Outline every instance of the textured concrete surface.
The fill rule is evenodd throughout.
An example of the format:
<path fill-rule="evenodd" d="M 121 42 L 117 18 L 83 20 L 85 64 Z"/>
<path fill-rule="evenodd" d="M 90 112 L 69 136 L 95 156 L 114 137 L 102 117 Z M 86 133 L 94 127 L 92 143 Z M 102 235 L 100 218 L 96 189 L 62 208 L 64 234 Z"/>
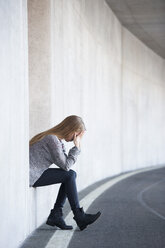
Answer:
<path fill-rule="evenodd" d="M 51 114 L 51 66 L 51 46 L 48 44 L 51 44 L 51 1 L 47 0 L 28 0 L 27 5 L 28 3 L 28 55 L 29 77 L 29 135 L 29 139 L 34 135 L 46 129 L 49 124 L 50 126 Z M 39 126 L 37 122 L 41 123 Z"/>
<path fill-rule="evenodd" d="M 140 0 L 142 1 L 134 0 L 135 1 L 129 0 L 105 0 L 121 22 L 123 26 L 124 26 L 139 39 L 143 42 L 160 56 L 165 58 L 165 0 Z"/>
<path fill-rule="evenodd" d="M 136 166 L 144 163 L 147 165 L 156 164 L 160 164 L 164 159 L 163 151 L 165 147 L 164 139 L 165 135 L 164 125 L 165 121 L 164 111 L 165 87 L 164 80 L 165 76 L 164 65 L 164 61 L 158 56 L 146 47 L 127 30 L 123 28 L 123 56 L 122 85 L 122 110 L 123 116 L 122 120 L 123 140 L 123 165 L 124 169 L 128 168 L 129 170 L 133 165 Z M 157 134 L 160 130 L 160 135 Z"/>
<path fill-rule="evenodd" d="M 0 247 L 12 248 L 17 247 L 19 243 L 23 241 L 29 232 L 28 226 L 29 218 L 28 202 L 29 198 L 28 191 L 29 193 L 29 180 L 28 176 L 29 170 L 29 147 L 28 143 L 29 139 L 29 106 L 28 83 L 28 62 L 27 23 L 27 10 L 26 1 L 14 0 L 2 0 L 0 3 L 0 75 L 0 114 L 1 118 L 0 125 L 0 193 L 0 218 L 1 222 L 0 227 Z"/>

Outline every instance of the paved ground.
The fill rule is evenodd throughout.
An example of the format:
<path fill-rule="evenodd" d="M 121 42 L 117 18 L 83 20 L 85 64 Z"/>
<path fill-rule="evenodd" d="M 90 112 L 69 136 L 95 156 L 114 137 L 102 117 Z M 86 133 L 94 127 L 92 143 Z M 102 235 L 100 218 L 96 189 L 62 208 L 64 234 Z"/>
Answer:
<path fill-rule="evenodd" d="M 99 219 L 93 224 L 89 226 L 83 231 L 76 229 L 68 246 L 68 248 L 128 248 L 165 248 L 165 171 L 165 167 L 140 173 L 124 179 L 117 183 L 107 190 L 99 197 L 96 199 L 88 209 L 87 213 L 96 213 L 99 209 L 102 213 Z M 49 240 L 57 228 L 43 224 L 25 241 L 21 248 L 38 248 L 46 247 Z M 109 180 L 107 179 L 97 184 L 93 185 L 79 194 L 79 199 L 82 199 L 83 197 L 102 183 Z M 69 211 L 69 206 L 67 202 L 64 212 L 65 217 Z M 58 248 L 55 244 L 54 248 Z M 62 229 L 61 232 L 65 232 Z"/>

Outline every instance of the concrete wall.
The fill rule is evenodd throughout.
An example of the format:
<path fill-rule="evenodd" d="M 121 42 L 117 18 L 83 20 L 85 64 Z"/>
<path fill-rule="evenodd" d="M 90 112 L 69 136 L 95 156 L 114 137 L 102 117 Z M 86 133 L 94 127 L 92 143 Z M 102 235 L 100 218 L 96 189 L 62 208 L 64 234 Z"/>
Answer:
<path fill-rule="evenodd" d="M 120 24 L 118 20 L 104 1 L 63 1 L 55 0 L 52 9 L 52 43 L 54 44 L 53 57 L 52 96 L 53 106 L 52 110 L 54 121 L 60 120 L 65 116 L 74 113 L 83 117 L 87 127 L 87 132 L 83 140 L 81 157 L 74 168 L 78 173 L 77 183 L 80 190 L 96 180 L 124 171 L 156 164 L 160 164 L 165 162 L 165 156 L 164 152 L 165 144 L 165 127 L 164 129 L 165 118 L 163 108 L 165 101 L 165 85 L 164 81 L 165 75 L 165 65 L 164 60 L 155 54 L 140 41 L 124 28 Z M 58 106 L 62 106 L 62 111 Z"/>
<path fill-rule="evenodd" d="M 45 130 L 50 123 L 51 117 L 51 55 L 51 33 L 51 11 L 50 0 L 28 0 L 28 35 L 29 43 L 28 41 L 29 55 L 29 95 L 30 93 L 29 102 L 29 121 L 29 134 L 30 138 L 39 132 Z"/>
<path fill-rule="evenodd" d="M 139 166 L 147 166 L 165 163 L 165 115 L 164 111 L 165 101 L 165 62 L 162 58 L 158 56 L 148 48 L 140 41 L 133 36 L 130 32 L 123 28 L 123 40 L 122 44 L 123 50 L 122 63 L 123 67 L 122 74 L 122 93 L 123 101 L 122 99 L 123 126 L 122 130 L 123 138 L 123 169 L 126 170 L 135 168 L 139 168 Z"/>
<path fill-rule="evenodd" d="M 29 139 L 29 114 L 28 67 L 27 24 L 27 5 L 26 0 L 22 1 L 16 0 L 2 0 L 0 3 L 0 71 L 1 78 L 0 87 L 0 114 L 1 118 L 0 125 L 0 171 L 0 218 L 1 222 L 0 227 L 0 247 L 15 248 L 29 233 L 29 179 L 28 175 L 29 171 L 29 147 L 28 143 Z"/>
<path fill-rule="evenodd" d="M 51 127 L 51 108 L 52 110 L 51 101 L 51 34 L 51 1 L 47 0 L 28 0 L 28 50 L 29 58 L 28 56 L 29 70 L 29 140 L 36 134 L 45 130 Z M 50 210 L 53 206 L 60 185 L 53 185 L 49 186 L 36 188 L 29 187 L 29 200 L 28 205 L 29 213 L 29 220 L 27 224 L 28 225 L 29 233 L 41 224 L 48 215 Z"/>
<path fill-rule="evenodd" d="M 59 186 L 53 185 L 34 189 L 29 187 L 28 141 L 32 136 L 57 124 L 67 116 L 73 114 L 82 116 L 86 125 L 87 131 L 82 140 L 81 149 L 82 151 L 73 169 L 77 171 L 77 185 L 79 191 L 96 181 L 121 172 L 147 166 L 165 163 L 164 149 L 165 145 L 165 115 L 163 109 L 165 102 L 165 61 L 155 54 L 123 27 L 104 1 L 96 0 L 28 0 L 28 7 L 26 1 L 8 0 L 1 2 L 0 9 L 2 13 L 1 24 L 1 30 L 3 39 L 0 48 L 4 48 L 2 55 L 3 62 L 0 67 L 2 71 L 1 98 L 1 110 L 3 118 L 1 125 L 1 155 L 1 200 L 1 236 L 0 247 L 16 247 L 36 228 L 45 221 L 54 203 Z M 71 148 L 74 144 L 65 142 L 66 148 Z M 29 90 L 27 84 L 28 80 L 27 72 L 29 72 Z M 10 232 L 10 244 L 7 240 Z M 27 6 L 28 8 L 28 26 L 27 23 Z M 27 44 L 27 33 L 29 39 Z M 27 51 L 29 55 L 27 60 Z"/>
<path fill-rule="evenodd" d="M 54 1 L 52 9 L 52 43 L 55 44 L 53 53 L 52 100 L 53 104 L 52 113 L 54 120 L 60 120 L 64 117 L 73 113 L 82 116 L 86 124 L 87 131 L 82 141 L 82 152 L 74 168 L 78 172 L 77 183 L 80 190 L 94 181 L 120 172 L 122 167 L 121 146 L 121 71 L 121 26 L 118 20 L 112 13 L 104 1 Z"/>

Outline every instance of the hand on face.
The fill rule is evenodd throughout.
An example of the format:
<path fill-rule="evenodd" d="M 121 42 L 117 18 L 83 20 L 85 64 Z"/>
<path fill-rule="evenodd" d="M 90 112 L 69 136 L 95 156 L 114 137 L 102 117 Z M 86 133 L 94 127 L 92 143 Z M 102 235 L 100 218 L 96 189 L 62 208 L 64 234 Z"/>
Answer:
<path fill-rule="evenodd" d="M 82 138 L 85 131 L 82 131 L 78 134 L 75 133 L 74 136 L 73 141 L 76 147 L 77 146 L 79 149 L 80 147 L 80 141 Z"/>
<path fill-rule="evenodd" d="M 74 137 L 74 138 L 77 137 L 75 138 L 81 139 L 83 136 L 85 132 L 86 131 L 82 131 L 77 134 L 75 132 Z"/>

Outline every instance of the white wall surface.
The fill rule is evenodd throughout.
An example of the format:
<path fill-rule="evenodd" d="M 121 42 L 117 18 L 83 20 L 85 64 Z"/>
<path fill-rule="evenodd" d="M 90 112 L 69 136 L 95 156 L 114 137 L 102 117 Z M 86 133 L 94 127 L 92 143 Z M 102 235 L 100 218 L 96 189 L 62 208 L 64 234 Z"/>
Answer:
<path fill-rule="evenodd" d="M 76 163 L 72 168 L 77 171 L 77 186 L 79 191 L 91 184 L 106 177 L 125 171 L 148 166 L 165 163 L 165 116 L 164 112 L 165 96 L 165 63 L 163 59 L 154 53 L 123 27 L 108 6 L 103 0 L 29 0 L 27 5 L 26 1 L 6 0 L 0 2 L 1 47 L 2 60 L 0 68 L 2 77 L 0 86 L 1 102 L 1 115 L 3 119 L 1 123 L 1 156 L 0 160 L 1 168 L 1 208 L 0 247 L 15 248 L 36 228 L 45 221 L 54 203 L 59 186 L 55 185 L 36 188 L 29 188 L 29 163 L 28 158 L 29 154 L 28 145 L 29 139 L 36 134 L 54 126 L 63 120 L 66 116 L 74 114 L 81 116 L 86 124 L 87 131 L 82 139 L 81 152 Z M 71 148 L 74 144 L 65 142 L 66 148 Z M 28 8 L 28 25 L 27 22 L 27 6 Z M 10 232 L 10 242 L 7 240 Z"/>
<path fill-rule="evenodd" d="M 122 91 L 123 99 L 122 103 L 123 121 L 123 167 L 124 171 L 138 168 L 141 166 L 147 166 L 160 164 L 164 163 L 165 159 L 165 107 L 165 61 L 149 49 L 143 43 L 133 36 L 130 32 L 123 28 L 123 41 L 122 45 L 123 49 L 123 70 L 122 83 L 123 87 Z"/>
<path fill-rule="evenodd" d="M 27 55 L 28 51 L 27 46 L 27 11 L 26 0 L 22 1 L 16 0 L 2 0 L 0 3 L 0 73 L 1 77 L 0 82 L 0 117 L 1 115 L 0 128 L 0 179 L 0 247 L 13 248 L 17 247 L 20 242 L 29 234 L 29 194 L 29 186 L 28 188 L 29 180 L 28 174 L 29 172 L 29 147 L 28 143 L 29 139 L 29 113 L 28 70 Z"/>

